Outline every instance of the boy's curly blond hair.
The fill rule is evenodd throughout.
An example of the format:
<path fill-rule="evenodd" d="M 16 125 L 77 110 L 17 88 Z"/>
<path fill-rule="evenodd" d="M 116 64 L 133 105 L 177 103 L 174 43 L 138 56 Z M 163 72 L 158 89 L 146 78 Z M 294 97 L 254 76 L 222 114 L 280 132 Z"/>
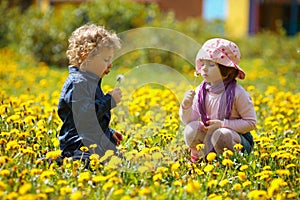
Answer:
<path fill-rule="evenodd" d="M 111 33 L 107 31 L 104 27 L 92 24 L 90 25 L 84 25 L 78 28 L 74 31 L 69 39 L 69 44 L 68 49 L 66 53 L 69 60 L 70 65 L 80 66 L 84 60 L 91 52 L 96 53 L 100 48 L 107 47 L 117 49 L 121 48 L 120 39 L 115 33 Z"/>

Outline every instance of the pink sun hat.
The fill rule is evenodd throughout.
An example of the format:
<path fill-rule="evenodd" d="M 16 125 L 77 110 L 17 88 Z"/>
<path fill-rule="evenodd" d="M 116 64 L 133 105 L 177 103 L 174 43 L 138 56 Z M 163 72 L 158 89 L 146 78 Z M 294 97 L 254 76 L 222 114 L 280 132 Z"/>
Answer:
<path fill-rule="evenodd" d="M 196 59 L 196 70 L 198 73 L 201 67 L 199 61 L 204 60 L 209 60 L 225 66 L 228 67 L 232 67 L 237 68 L 239 72 L 237 77 L 240 79 L 244 79 L 245 77 L 245 73 L 242 69 L 238 64 L 240 60 L 241 55 L 238 46 L 234 43 L 228 40 L 220 38 L 215 38 L 206 41 L 198 52 Z"/>

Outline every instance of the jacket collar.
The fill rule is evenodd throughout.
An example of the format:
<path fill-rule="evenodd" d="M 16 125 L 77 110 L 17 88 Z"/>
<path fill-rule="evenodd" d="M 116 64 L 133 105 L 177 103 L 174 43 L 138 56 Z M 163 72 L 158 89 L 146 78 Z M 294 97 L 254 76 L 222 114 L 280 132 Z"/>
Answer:
<path fill-rule="evenodd" d="M 79 68 L 79 67 L 71 65 L 70 67 L 69 65 L 69 73 L 72 73 L 77 72 L 81 74 L 88 79 L 93 81 L 97 81 L 100 85 L 102 80 L 100 77 L 93 73 L 86 71 L 81 71 Z"/>

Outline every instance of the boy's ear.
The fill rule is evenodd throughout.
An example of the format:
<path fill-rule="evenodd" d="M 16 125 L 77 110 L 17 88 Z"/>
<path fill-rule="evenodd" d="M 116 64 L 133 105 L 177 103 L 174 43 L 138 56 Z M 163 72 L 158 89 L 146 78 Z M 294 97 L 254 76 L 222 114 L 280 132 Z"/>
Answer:
<path fill-rule="evenodd" d="M 82 61 L 84 61 L 88 56 L 88 54 L 86 54 L 82 56 Z"/>

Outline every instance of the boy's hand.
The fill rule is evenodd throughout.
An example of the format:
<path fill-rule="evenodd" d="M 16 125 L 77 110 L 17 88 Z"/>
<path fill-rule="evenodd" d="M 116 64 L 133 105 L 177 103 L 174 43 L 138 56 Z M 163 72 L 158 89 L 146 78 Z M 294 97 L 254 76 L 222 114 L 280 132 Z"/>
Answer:
<path fill-rule="evenodd" d="M 117 105 L 121 100 L 122 96 L 122 92 L 120 88 L 116 88 L 109 92 L 109 93 L 113 98 L 115 101 Z"/>
<path fill-rule="evenodd" d="M 115 131 L 113 135 L 114 138 L 116 142 L 117 147 L 119 145 L 123 138 L 121 133 L 116 131 Z"/>
<path fill-rule="evenodd" d="M 184 109 L 186 109 L 192 106 L 193 100 L 195 95 L 195 91 L 193 90 L 189 90 L 185 93 L 184 98 L 182 102 L 182 105 Z"/>

